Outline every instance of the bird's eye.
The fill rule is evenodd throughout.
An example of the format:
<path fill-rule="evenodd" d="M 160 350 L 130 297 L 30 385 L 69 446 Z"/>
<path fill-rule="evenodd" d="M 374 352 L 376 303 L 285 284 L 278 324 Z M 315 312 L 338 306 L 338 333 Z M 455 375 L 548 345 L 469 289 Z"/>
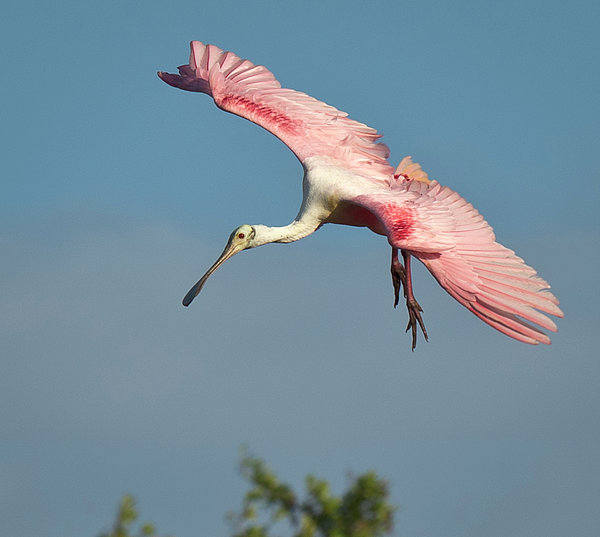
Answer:
<path fill-rule="evenodd" d="M 240 233 L 237 235 L 238 239 L 242 239 L 245 238 L 245 234 L 244 233 Z"/>

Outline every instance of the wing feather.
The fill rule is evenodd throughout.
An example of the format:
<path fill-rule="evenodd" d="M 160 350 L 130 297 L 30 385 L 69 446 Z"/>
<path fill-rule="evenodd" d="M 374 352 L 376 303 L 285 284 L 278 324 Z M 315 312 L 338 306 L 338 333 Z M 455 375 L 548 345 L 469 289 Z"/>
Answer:
<path fill-rule="evenodd" d="M 159 72 L 160 78 L 170 85 L 186 90 L 205 93 L 212 96 L 218 107 L 254 122 L 273 133 L 293 151 L 301 162 L 312 156 L 326 157 L 364 178 L 389 184 L 393 174 L 393 169 L 388 162 L 389 150 L 386 145 L 378 141 L 381 135 L 366 125 L 348 118 L 347 114 L 304 93 L 282 87 L 267 68 L 242 59 L 230 52 L 226 52 L 215 46 L 193 41 L 190 46 L 191 50 L 189 64 L 179 67 L 179 75 Z"/>
<path fill-rule="evenodd" d="M 434 181 L 428 183 L 403 176 L 389 190 L 356 197 L 353 201 L 374 213 L 385 229 L 391 245 L 408 251 L 422 262 L 449 294 L 483 321 L 508 336 L 530 344 L 550 343 L 549 337 L 537 327 L 556 332 L 557 326 L 546 314 L 562 317 L 557 298 L 549 291 L 550 285 L 511 250 L 498 243 L 492 229 L 474 207 L 455 192 Z"/>

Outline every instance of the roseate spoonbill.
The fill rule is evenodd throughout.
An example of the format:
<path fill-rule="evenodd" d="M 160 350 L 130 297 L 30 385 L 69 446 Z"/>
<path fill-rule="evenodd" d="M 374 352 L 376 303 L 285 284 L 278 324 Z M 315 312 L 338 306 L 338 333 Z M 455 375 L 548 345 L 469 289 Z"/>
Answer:
<path fill-rule="evenodd" d="M 557 331 L 555 323 L 541 312 L 563 317 L 557 300 L 548 290 L 550 286 L 510 250 L 497 243 L 492 229 L 478 212 L 457 193 L 435 181 L 431 181 L 418 164 L 406 156 L 395 170 L 388 164 L 389 148 L 378 140 L 381 136 L 374 129 L 348 118 L 347 114 L 304 93 L 282 87 L 269 70 L 214 46 L 192 41 L 189 65 L 179 66 L 179 76 L 159 71 L 158 76 L 168 84 L 181 89 L 208 94 L 219 108 L 250 120 L 274 134 L 294 152 L 304 168 L 302 205 L 294 221 L 287 226 L 243 225 L 233 231 L 222 254 L 182 300 L 187 307 L 198 294 L 211 274 L 228 259 L 240 251 L 270 243 L 288 243 L 304 238 L 327 223 L 367 227 L 376 233 L 386 236 L 392 249 L 391 268 L 395 307 L 402 287 L 409 318 L 406 331 L 411 330 L 413 351 L 416 345 L 418 327 L 427 338 L 420 307 L 413 294 L 411 275 L 411 256 L 420 260 L 449 294 L 488 325 L 517 340 L 531 344 L 550 343 L 550 338 L 537 327 Z"/>

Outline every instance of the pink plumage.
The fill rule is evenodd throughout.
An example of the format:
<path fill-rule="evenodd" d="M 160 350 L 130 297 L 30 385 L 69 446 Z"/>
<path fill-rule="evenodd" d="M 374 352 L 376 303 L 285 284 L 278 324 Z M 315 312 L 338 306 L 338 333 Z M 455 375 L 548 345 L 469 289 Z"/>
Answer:
<path fill-rule="evenodd" d="M 304 200 L 297 216 L 289 226 L 275 227 L 242 225 L 233 232 L 223 254 L 185 297 L 183 305 L 188 305 L 199 292 L 210 275 L 224 261 L 241 250 L 273 242 L 291 242 L 307 236 L 326 223 L 364 226 L 387 237 L 392 249 L 392 274 L 396 305 L 403 286 L 414 350 L 418 326 L 427 337 L 421 315 L 422 310 L 413 295 L 410 268 L 410 256 L 418 258 L 448 293 L 483 321 L 506 335 L 526 343 L 550 343 L 550 339 L 540 328 L 556 331 L 556 325 L 546 314 L 562 317 L 557 300 L 548 290 L 550 286 L 510 250 L 496 242 L 493 230 L 476 210 L 458 194 L 434 181 L 409 157 L 405 157 L 395 171 L 388 161 L 389 151 L 376 130 L 347 117 L 346 113 L 300 92 L 282 87 L 270 71 L 215 46 L 193 41 L 189 64 L 179 67 L 179 76 L 160 72 L 160 78 L 174 87 L 209 94 L 219 108 L 250 120 L 271 132 L 291 148 L 304 167 Z M 398 260 L 398 250 L 402 253 L 404 265 Z"/>
<path fill-rule="evenodd" d="M 186 90 L 210 94 L 219 108 L 245 118 L 270 131 L 287 145 L 301 161 L 312 156 L 328 155 L 342 162 L 350 169 L 371 179 L 387 180 L 393 171 L 387 160 L 390 151 L 385 144 L 376 141 L 381 137 L 376 130 L 348 118 L 347 114 L 304 93 L 282 87 L 271 72 L 262 66 L 258 66 L 229 52 L 225 52 L 214 46 L 195 41 L 191 43 L 190 65 L 179 66 L 180 76 L 163 73 L 158 74 L 168 84 Z"/>

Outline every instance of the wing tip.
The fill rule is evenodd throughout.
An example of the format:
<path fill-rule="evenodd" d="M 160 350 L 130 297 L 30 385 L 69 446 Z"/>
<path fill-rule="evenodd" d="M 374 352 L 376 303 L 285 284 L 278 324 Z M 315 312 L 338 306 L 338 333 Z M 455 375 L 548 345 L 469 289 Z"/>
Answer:
<path fill-rule="evenodd" d="M 188 76 L 183 76 L 160 71 L 156 72 L 160 79 L 169 85 L 183 90 L 195 92 L 205 93 L 210 95 L 211 93 L 210 87 L 207 81 L 200 78 L 196 78 Z"/>

